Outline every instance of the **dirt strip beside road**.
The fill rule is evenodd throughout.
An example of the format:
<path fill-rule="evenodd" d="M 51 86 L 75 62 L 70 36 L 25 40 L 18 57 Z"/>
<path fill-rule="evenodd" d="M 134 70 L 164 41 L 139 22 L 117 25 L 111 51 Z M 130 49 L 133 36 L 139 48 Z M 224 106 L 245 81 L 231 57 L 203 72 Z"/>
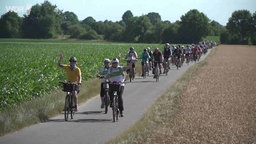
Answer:
<path fill-rule="evenodd" d="M 152 139 L 166 143 L 244 143 L 249 144 L 256 143 L 256 46 L 246 46 L 220 45 L 216 50 L 214 54 L 207 59 L 207 63 L 190 82 L 188 86 L 181 97 L 180 108 L 176 114 L 171 119 L 171 126 L 169 127 L 163 128 L 156 133 L 155 134 Z"/>

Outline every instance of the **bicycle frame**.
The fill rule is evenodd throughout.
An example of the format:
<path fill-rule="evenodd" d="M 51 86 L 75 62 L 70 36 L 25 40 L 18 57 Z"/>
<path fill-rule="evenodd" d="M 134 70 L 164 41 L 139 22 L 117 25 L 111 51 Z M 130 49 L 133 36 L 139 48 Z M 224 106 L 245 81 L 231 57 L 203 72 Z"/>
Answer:
<path fill-rule="evenodd" d="M 76 85 L 76 83 L 62 82 L 61 82 L 63 85 L 63 91 L 67 92 L 66 93 L 64 108 L 64 117 L 65 121 L 69 121 L 68 120 L 70 114 L 70 118 L 73 119 L 74 113 L 75 113 L 73 108 L 74 97 L 72 93 L 75 89 L 76 90 L 77 83 Z"/>

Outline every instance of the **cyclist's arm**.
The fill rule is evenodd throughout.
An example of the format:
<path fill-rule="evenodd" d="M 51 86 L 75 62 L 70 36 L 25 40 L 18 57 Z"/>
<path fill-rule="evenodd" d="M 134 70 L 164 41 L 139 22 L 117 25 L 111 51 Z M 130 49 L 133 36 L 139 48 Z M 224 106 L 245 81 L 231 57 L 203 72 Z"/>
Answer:
<path fill-rule="evenodd" d="M 59 55 L 58 66 L 62 68 L 65 66 L 62 64 L 63 57 L 63 54 L 61 52 Z"/>
<path fill-rule="evenodd" d="M 79 75 L 78 84 L 81 85 L 82 77 L 83 76 Z"/>

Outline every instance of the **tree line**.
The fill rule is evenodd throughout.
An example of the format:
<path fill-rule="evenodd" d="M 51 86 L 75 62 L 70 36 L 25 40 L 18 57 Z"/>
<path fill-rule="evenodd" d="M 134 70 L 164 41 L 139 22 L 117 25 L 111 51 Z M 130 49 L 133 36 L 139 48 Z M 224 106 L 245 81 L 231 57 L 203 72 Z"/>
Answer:
<path fill-rule="evenodd" d="M 63 12 L 63 11 L 56 8 L 58 7 L 47 1 L 41 4 L 37 4 L 32 7 L 29 15 L 24 15 L 24 17 L 19 17 L 17 13 L 9 11 L 0 17 L 0 38 L 69 38 L 91 40 L 103 40 L 121 42 L 153 43 L 163 43 L 167 42 L 172 43 L 197 43 L 207 36 L 220 36 L 221 43 L 244 44 L 256 44 L 256 12 L 252 15 L 248 10 L 240 10 L 233 13 L 226 27 L 213 20 L 212 21 L 203 13 L 195 9 L 189 11 L 184 15 L 181 16 L 181 20 L 172 23 L 169 21 L 163 21 L 158 13 L 154 12 L 151 12 L 145 15 L 139 16 L 134 16 L 130 10 L 127 10 L 122 16 L 122 20 L 115 22 L 106 20 L 104 21 L 97 21 L 92 17 L 88 17 L 81 21 L 79 21 L 77 16 L 75 13 L 68 11 Z"/>

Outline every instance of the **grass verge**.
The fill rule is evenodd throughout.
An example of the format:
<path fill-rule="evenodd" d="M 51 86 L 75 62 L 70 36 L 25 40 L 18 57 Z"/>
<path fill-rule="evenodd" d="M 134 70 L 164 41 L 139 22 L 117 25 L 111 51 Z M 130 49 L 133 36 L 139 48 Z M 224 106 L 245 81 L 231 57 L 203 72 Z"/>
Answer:
<path fill-rule="evenodd" d="M 61 113 L 63 109 L 64 104 L 65 92 L 61 91 L 62 90 L 58 90 L 39 98 L 33 99 L 30 101 L 22 103 L 19 105 L 7 108 L 4 110 L 0 112 L 0 136 L 20 129 L 33 124 L 47 121 L 50 117 Z M 90 98 L 98 94 L 99 92 L 100 84 L 100 80 L 96 79 L 94 79 L 86 82 L 82 84 L 81 90 L 78 96 L 79 102 L 80 103 L 84 102 Z"/>
<path fill-rule="evenodd" d="M 162 143 L 157 140 L 151 139 L 151 136 L 155 133 L 161 128 L 165 128 L 171 132 L 171 127 L 172 123 L 170 120 L 171 116 L 172 117 L 176 115 L 174 114 L 179 112 L 179 105 L 180 97 L 182 93 L 186 88 L 189 82 L 197 73 L 200 69 L 202 67 L 207 64 L 207 57 L 205 60 L 200 62 L 201 63 L 196 64 L 191 67 L 184 73 L 182 77 L 177 80 L 165 93 L 165 94 L 158 98 L 151 107 L 144 115 L 142 119 L 138 121 L 138 122 L 123 133 L 119 135 L 115 138 L 106 143 L 111 144 L 113 143 L 116 144 L 137 143 L 135 144 L 148 143 Z M 210 56 L 213 55 L 215 50 L 211 50 Z"/>

